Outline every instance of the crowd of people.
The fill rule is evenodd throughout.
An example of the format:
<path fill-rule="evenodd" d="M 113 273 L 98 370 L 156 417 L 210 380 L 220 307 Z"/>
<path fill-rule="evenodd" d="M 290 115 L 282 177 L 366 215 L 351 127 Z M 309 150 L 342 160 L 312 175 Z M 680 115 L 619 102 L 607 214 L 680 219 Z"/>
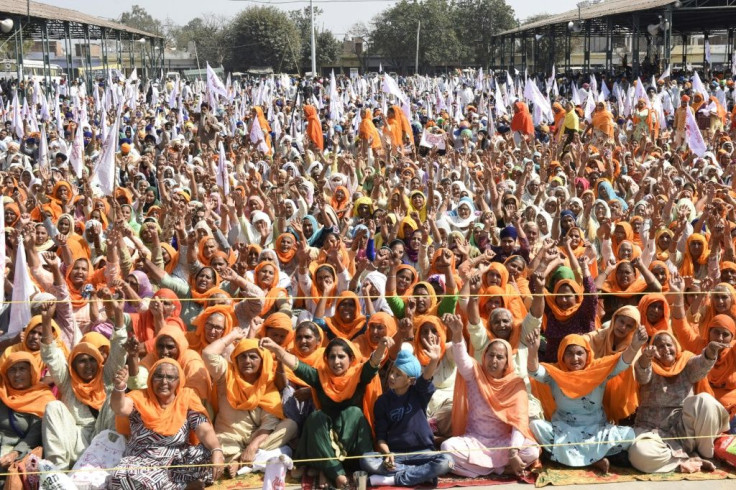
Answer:
<path fill-rule="evenodd" d="M 347 488 L 353 470 L 367 471 L 372 485 L 436 484 L 439 476 L 528 475 L 548 462 L 609 472 L 610 465 L 631 466 L 644 473 L 713 471 L 715 438 L 736 430 L 736 157 L 736 99 L 732 77 L 691 73 L 635 81 L 603 76 L 531 78 L 484 72 L 394 79 L 387 75 L 298 80 L 285 75 L 224 83 L 212 73 L 206 81 L 147 81 L 111 74 L 102 80 L 48 85 L 29 80 L 2 92 L 5 124 L 0 133 L 3 226 L 0 255 L 5 264 L 0 370 L 0 468 L 11 471 L 33 454 L 69 470 L 104 429 L 126 436 L 125 450 L 109 477 L 108 488 L 194 488 L 237 474 L 274 455 L 291 454 L 297 464 L 291 476 L 314 475 L 324 487 Z"/>

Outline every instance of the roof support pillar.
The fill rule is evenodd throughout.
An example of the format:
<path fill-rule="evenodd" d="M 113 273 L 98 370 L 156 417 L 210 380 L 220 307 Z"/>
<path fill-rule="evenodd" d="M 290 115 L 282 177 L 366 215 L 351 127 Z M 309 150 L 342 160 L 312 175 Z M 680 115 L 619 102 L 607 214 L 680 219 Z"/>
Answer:
<path fill-rule="evenodd" d="M 496 47 L 498 39 L 498 38 L 494 36 L 494 37 L 491 38 L 490 47 L 490 70 L 491 70 L 495 69 L 496 63 Z"/>
<path fill-rule="evenodd" d="M 666 28 L 663 33 L 663 49 L 662 64 L 661 71 L 665 70 L 671 63 L 672 41 L 672 6 L 670 5 L 664 11 L 663 19 Z"/>
<path fill-rule="evenodd" d="M 524 31 L 522 34 L 522 45 L 521 49 L 522 49 L 521 71 L 523 72 L 527 70 L 528 40 L 528 32 Z"/>
<path fill-rule="evenodd" d="M 505 54 L 506 46 L 506 37 L 502 36 L 500 40 L 500 64 L 499 66 L 502 70 L 506 65 L 506 52 Z"/>
<path fill-rule="evenodd" d="M 548 30 L 549 39 L 548 46 L 547 57 L 545 65 L 545 69 L 546 73 L 551 75 L 552 66 L 554 66 L 556 62 L 557 57 L 556 46 L 556 38 L 555 29 L 553 25 L 549 25 Z"/>
<path fill-rule="evenodd" d="M 606 24 L 606 54 L 605 69 L 607 73 L 612 74 L 614 70 L 613 69 L 613 31 L 612 20 L 608 16 Z"/>
<path fill-rule="evenodd" d="M 639 77 L 640 65 L 640 17 L 638 13 L 633 13 L 632 18 L 632 23 L 633 27 L 632 32 L 632 65 L 633 77 Z"/>
<path fill-rule="evenodd" d="M 682 42 L 682 61 L 683 67 L 687 67 L 687 63 L 688 41 L 688 35 L 683 33 L 681 36 Z"/>
<path fill-rule="evenodd" d="M 102 60 L 102 64 L 105 72 L 105 76 L 107 79 L 109 72 L 108 49 L 107 29 L 103 27 L 100 27 L 101 35 Z"/>
<path fill-rule="evenodd" d="M 515 64 L 515 48 L 516 38 L 515 34 L 512 34 L 510 40 L 510 56 L 509 69 L 508 67 L 509 72 L 512 72 L 514 68 Z"/>
<path fill-rule="evenodd" d="M 570 29 L 566 29 L 565 40 L 565 74 L 569 74 L 571 67 L 571 33 Z"/>
<path fill-rule="evenodd" d="M 711 69 L 710 64 L 706 61 L 707 55 L 707 51 L 705 48 L 705 44 L 709 42 L 709 33 L 708 31 L 704 31 L 704 35 L 703 58 L 703 68 L 704 74 L 707 78 L 708 77 Z"/>
<path fill-rule="evenodd" d="M 84 44 L 84 56 L 85 78 L 87 82 L 88 88 L 88 93 L 92 94 L 92 88 L 97 89 L 96 84 L 94 84 L 94 78 L 92 73 L 91 54 L 91 49 L 89 28 L 89 24 L 83 24 Z"/>
<path fill-rule="evenodd" d="M 48 25 L 45 21 L 41 23 L 42 46 L 43 64 L 43 72 L 44 78 L 46 82 L 46 87 L 47 93 L 51 86 L 50 57 L 50 49 L 48 35 Z"/>
<path fill-rule="evenodd" d="M 73 67 L 73 56 L 72 49 L 73 49 L 70 30 L 70 21 L 64 21 L 64 37 L 66 57 L 66 61 L 67 85 L 71 83 L 74 74 Z"/>
<path fill-rule="evenodd" d="M 727 43 L 727 48 L 726 57 L 729 67 L 733 67 L 734 53 L 734 28 L 729 28 L 727 31 L 728 40 Z M 733 72 L 732 75 L 733 77 Z"/>
<path fill-rule="evenodd" d="M 124 72 L 124 70 L 122 58 L 122 35 L 121 31 L 117 31 L 116 41 L 117 45 L 116 47 L 117 49 L 117 59 L 118 69 L 122 72 Z"/>
<path fill-rule="evenodd" d="M 131 71 L 136 68 L 135 53 L 135 43 L 134 39 L 130 38 L 128 41 L 129 58 L 129 62 Z M 138 76 L 142 76 L 142 74 Z"/>
<path fill-rule="evenodd" d="M 584 61 L 583 72 L 590 72 L 590 61 L 591 39 L 591 20 L 585 21 L 584 44 Z"/>
<path fill-rule="evenodd" d="M 539 33 L 535 30 L 533 34 L 532 43 L 533 41 L 533 73 L 536 73 L 540 71 L 539 62 L 539 58 L 540 40 L 541 38 Z"/>
<path fill-rule="evenodd" d="M 23 60 L 24 56 L 23 49 L 23 34 L 22 19 L 15 19 L 14 22 L 16 33 L 14 37 L 15 41 L 16 64 L 17 74 L 17 87 L 19 87 L 21 82 L 24 78 L 23 67 Z"/>

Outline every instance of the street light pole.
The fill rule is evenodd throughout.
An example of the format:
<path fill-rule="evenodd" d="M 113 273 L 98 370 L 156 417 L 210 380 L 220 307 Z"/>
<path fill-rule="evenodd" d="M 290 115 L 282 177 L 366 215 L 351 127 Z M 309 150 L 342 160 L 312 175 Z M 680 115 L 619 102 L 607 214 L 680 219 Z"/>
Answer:
<path fill-rule="evenodd" d="M 310 10 L 311 28 L 310 26 L 311 34 L 311 65 L 312 77 L 316 76 L 316 46 L 315 39 L 314 16 L 314 11 L 313 2 L 314 1 L 310 0 Z"/>
<path fill-rule="evenodd" d="M 418 74 L 419 68 L 418 62 L 419 58 L 419 41 L 420 33 L 421 21 L 418 21 L 417 34 L 416 41 L 416 45 L 415 66 L 415 74 L 419 75 Z"/>

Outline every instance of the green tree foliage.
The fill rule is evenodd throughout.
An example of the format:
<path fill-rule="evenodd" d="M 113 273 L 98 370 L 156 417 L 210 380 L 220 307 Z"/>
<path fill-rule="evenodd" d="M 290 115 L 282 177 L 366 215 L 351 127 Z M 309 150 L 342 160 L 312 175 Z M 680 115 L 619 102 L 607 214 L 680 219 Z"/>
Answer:
<path fill-rule="evenodd" d="M 148 13 L 144 7 L 134 4 L 129 12 L 122 13 L 119 22 L 125 25 L 154 34 L 160 35 L 164 35 L 164 27 L 161 21 L 155 19 Z"/>
<path fill-rule="evenodd" d="M 342 48 L 342 44 L 329 30 L 318 30 L 318 19 L 323 14 L 323 10 L 316 6 L 314 10 L 315 26 L 316 56 L 316 64 L 319 72 L 320 67 L 333 65 L 338 62 Z M 299 54 L 299 64 L 302 72 L 311 71 L 311 20 L 308 6 L 300 10 L 291 10 L 288 15 L 300 33 L 301 45 L 301 50 Z"/>
<path fill-rule="evenodd" d="M 214 66 L 218 66 L 223 63 L 227 49 L 227 43 L 225 37 L 226 31 L 229 23 L 227 18 L 213 14 L 207 14 L 200 17 L 197 17 L 189 21 L 185 26 L 172 28 L 172 36 L 175 41 L 177 49 L 182 50 L 189 48 L 192 41 L 195 45 L 196 53 L 203 66 L 206 61 Z"/>
<path fill-rule="evenodd" d="M 373 19 L 370 45 L 371 53 L 384 56 L 403 72 L 414 65 L 417 23 L 421 20 L 419 43 L 419 58 L 420 72 L 428 71 L 432 67 L 463 64 L 485 66 L 489 64 L 491 40 L 492 35 L 515 26 L 514 11 L 504 0 L 433 0 L 411 1 L 403 0 L 397 4 L 381 13 Z"/>
<path fill-rule="evenodd" d="M 301 51 L 301 39 L 299 31 L 293 21 L 289 18 L 288 14 L 274 7 L 254 6 L 246 9 L 236 16 L 227 28 L 224 39 L 227 40 L 227 49 L 224 61 L 226 68 L 231 71 L 243 71 L 251 67 L 271 67 L 275 72 L 286 71 L 292 71 L 296 69 Z"/>

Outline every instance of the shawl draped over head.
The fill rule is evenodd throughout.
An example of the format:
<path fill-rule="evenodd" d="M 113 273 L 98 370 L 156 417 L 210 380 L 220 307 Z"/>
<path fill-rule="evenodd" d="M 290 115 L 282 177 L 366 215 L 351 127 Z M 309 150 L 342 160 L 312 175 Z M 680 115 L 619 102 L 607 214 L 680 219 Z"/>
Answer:
<path fill-rule="evenodd" d="M 206 324 L 208 319 L 215 314 L 220 314 L 224 316 L 224 330 L 221 336 L 228 335 L 233 327 L 233 308 L 229 305 L 216 305 L 205 308 L 192 322 L 192 325 L 196 327 L 196 331 L 190 331 L 186 333 L 186 337 L 189 344 L 189 348 L 194 350 L 200 353 L 209 343 L 206 338 Z"/>
<path fill-rule="evenodd" d="M 307 121 L 307 127 L 306 131 L 309 138 L 320 150 L 324 150 L 324 145 L 322 129 L 318 114 L 316 107 L 309 105 L 304 105 L 303 108 L 304 114 Z"/>
<path fill-rule="evenodd" d="M 68 357 L 68 364 L 72 388 L 77 399 L 84 404 L 97 410 L 101 409 L 107 397 L 103 376 L 104 376 L 103 368 L 104 362 L 103 357 L 98 348 L 91 344 L 85 342 L 81 342 L 74 347 Z M 96 374 L 93 379 L 87 382 L 83 381 L 74 368 L 74 360 L 81 355 L 89 355 L 97 361 L 98 368 Z"/>
<path fill-rule="evenodd" d="M 40 373 L 33 357 L 29 352 L 18 351 L 7 356 L 0 367 L 0 373 L 2 380 L 0 383 L 0 400 L 11 410 L 16 412 L 32 414 L 38 417 L 43 417 L 46 405 L 50 402 L 56 399 L 48 386 L 40 382 Z M 8 377 L 8 371 L 12 366 L 26 361 L 29 364 L 31 372 L 31 386 L 23 390 L 17 390 L 11 387 Z"/>
<path fill-rule="evenodd" d="M 366 321 L 366 317 L 361 313 L 359 300 L 356 294 L 351 291 L 343 291 L 337 300 L 334 317 L 325 318 L 325 322 L 330 331 L 336 336 L 347 340 L 351 340 L 358 335 L 365 325 Z M 344 301 L 353 301 L 355 305 L 355 314 L 354 319 L 350 322 L 345 322 L 341 317 L 339 311 L 340 304 Z"/>
<path fill-rule="evenodd" d="M 418 315 L 414 320 L 414 328 L 415 332 L 413 346 L 414 344 L 414 353 L 422 366 L 426 366 L 431 362 L 425 351 L 420 336 L 422 326 L 426 324 L 430 324 L 434 326 L 438 334 L 441 353 L 439 358 L 444 358 L 446 350 L 447 335 L 446 328 L 440 319 L 436 315 Z"/>
<path fill-rule="evenodd" d="M 528 107 L 524 102 L 517 100 L 514 104 L 516 111 L 511 122 L 511 130 L 520 132 L 527 135 L 530 135 L 534 134 L 534 126 L 531 114 Z"/>
<path fill-rule="evenodd" d="M 501 378 L 495 378 L 488 375 L 481 365 L 473 359 L 473 376 L 483 400 L 487 404 L 484 408 L 488 409 L 500 420 L 507 425 L 517 429 L 529 440 L 535 440 L 529 427 L 528 408 L 528 397 L 523 379 L 516 374 L 514 366 L 514 359 L 511 346 L 505 340 L 497 339 L 490 342 L 486 350 L 495 344 L 499 343 L 505 347 L 507 358 L 507 364 Z M 473 415 L 473 409 L 468 402 L 467 389 L 467 383 L 463 377 L 457 376 L 455 382 L 455 390 L 453 396 L 452 431 L 454 436 L 461 436 L 465 433 L 468 417 Z"/>
<path fill-rule="evenodd" d="M 658 358 L 654 357 L 651 364 L 654 374 L 664 377 L 669 378 L 677 376 L 684 370 L 688 363 L 696 355 L 688 351 L 683 350 L 681 345 L 673 334 L 667 331 L 658 331 L 650 339 L 650 345 L 654 345 L 656 341 L 659 337 L 668 336 L 673 342 L 675 349 L 675 362 L 670 366 L 664 366 Z M 710 386 L 707 377 L 695 383 L 693 388 L 695 393 L 707 393 L 713 395 L 713 391 Z"/>
<path fill-rule="evenodd" d="M 259 347 L 259 341 L 255 339 L 242 339 L 236 346 L 230 357 L 225 379 L 227 398 L 231 406 L 237 410 L 248 411 L 260 407 L 280 419 L 284 419 L 280 393 L 274 383 L 274 361 L 272 355 Z M 257 380 L 252 384 L 242 378 L 238 369 L 237 356 L 254 349 L 261 358 L 261 368 Z"/>
<path fill-rule="evenodd" d="M 133 333 L 138 340 L 146 345 L 146 349 L 149 353 L 154 350 L 156 332 L 153 314 L 150 309 L 139 314 L 130 314 Z M 152 296 L 154 300 L 158 299 L 162 300 L 171 301 L 174 305 L 174 309 L 171 315 L 164 319 L 167 325 L 174 325 L 180 328 L 182 332 L 186 331 L 186 327 L 180 317 L 182 306 L 176 293 L 169 289 L 161 289 Z"/>

